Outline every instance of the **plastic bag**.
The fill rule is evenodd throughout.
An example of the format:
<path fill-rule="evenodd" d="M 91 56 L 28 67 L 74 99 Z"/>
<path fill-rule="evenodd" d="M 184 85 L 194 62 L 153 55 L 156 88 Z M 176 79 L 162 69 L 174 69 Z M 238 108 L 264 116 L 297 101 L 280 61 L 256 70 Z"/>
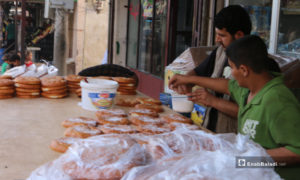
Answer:
<path fill-rule="evenodd" d="M 145 144 L 150 153 L 155 159 L 151 164 L 133 168 L 123 176 L 122 180 L 142 179 L 153 180 L 158 180 L 189 179 L 187 180 L 196 179 L 250 179 L 280 179 L 279 175 L 277 175 L 273 168 L 236 168 L 236 156 L 257 156 L 268 157 L 268 155 L 262 147 L 248 139 L 248 137 L 241 135 L 229 134 L 213 135 L 205 133 L 201 131 L 175 131 L 173 132 L 164 134 L 153 137 Z M 151 146 L 150 150 L 147 146 Z M 156 152 L 164 152 L 160 154 Z"/>
<path fill-rule="evenodd" d="M 276 180 L 281 178 L 276 173 L 273 168 L 236 168 L 236 156 L 243 156 L 269 157 L 264 148 L 250 140 L 247 136 L 231 134 L 219 134 L 217 135 L 209 134 L 203 131 L 193 131 L 182 128 L 177 130 L 169 133 L 154 135 L 145 135 L 141 134 L 125 135 L 119 135 L 115 134 L 94 136 L 75 143 L 71 146 L 68 151 L 57 159 L 40 167 L 31 174 L 28 180 L 50 180 L 55 179 L 59 180 L 80 179 L 119 179 L 128 180 L 139 179 L 162 180 L 185 179 L 189 180 L 196 179 L 272 179 Z"/>
<path fill-rule="evenodd" d="M 74 143 L 67 152 L 51 163 L 48 163 L 35 170 L 27 180 L 54 179 L 119 179 L 130 169 L 135 166 L 145 165 L 146 161 L 144 149 L 129 136 L 125 135 L 117 135 L 104 135 L 96 136 Z"/>
<path fill-rule="evenodd" d="M 18 66 L 10 69 L 6 71 L 3 75 L 13 76 L 12 77 L 14 78 L 23 74 L 24 72 L 25 74 L 26 69 L 26 65 L 21 65 L 23 66 Z"/>

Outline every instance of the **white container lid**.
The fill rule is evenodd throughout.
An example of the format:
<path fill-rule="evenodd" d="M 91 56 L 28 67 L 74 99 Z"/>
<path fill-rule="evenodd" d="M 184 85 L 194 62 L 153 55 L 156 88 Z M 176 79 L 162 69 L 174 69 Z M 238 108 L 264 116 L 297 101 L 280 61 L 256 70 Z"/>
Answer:
<path fill-rule="evenodd" d="M 80 85 L 83 88 L 91 89 L 92 90 L 96 90 L 100 88 L 105 89 L 117 89 L 119 85 L 118 86 L 118 82 L 110 80 L 101 79 L 97 79 L 89 78 L 85 80 L 81 80 Z"/>

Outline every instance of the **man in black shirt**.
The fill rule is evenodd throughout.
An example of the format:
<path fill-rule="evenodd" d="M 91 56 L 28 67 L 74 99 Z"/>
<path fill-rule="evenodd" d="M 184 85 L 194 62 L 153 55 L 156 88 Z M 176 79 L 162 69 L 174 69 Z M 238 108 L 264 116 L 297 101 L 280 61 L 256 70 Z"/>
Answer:
<path fill-rule="evenodd" d="M 215 29 L 215 41 L 219 46 L 197 67 L 191 71 L 186 74 L 189 75 L 194 75 L 217 78 L 221 77 L 230 78 L 230 70 L 225 52 L 226 47 L 227 47 L 234 41 L 246 35 L 250 34 L 252 25 L 250 18 L 248 14 L 244 8 L 238 5 L 232 5 L 222 9 L 215 17 L 214 21 Z M 193 97 L 193 101 L 203 104 L 209 107 L 207 110 L 205 120 L 204 118 L 203 126 L 213 131 L 225 133 L 226 132 L 236 132 L 237 128 L 237 121 L 232 121 L 232 118 L 236 120 L 238 109 L 238 107 L 236 103 L 229 101 L 230 97 L 226 97 L 222 94 L 217 94 L 214 92 L 209 92 L 205 89 L 201 88 L 195 91 L 198 92 L 198 96 Z M 184 94 L 191 91 L 191 87 L 185 85 L 181 85 L 175 90 L 179 93 Z M 226 68 L 228 72 L 223 72 Z"/>

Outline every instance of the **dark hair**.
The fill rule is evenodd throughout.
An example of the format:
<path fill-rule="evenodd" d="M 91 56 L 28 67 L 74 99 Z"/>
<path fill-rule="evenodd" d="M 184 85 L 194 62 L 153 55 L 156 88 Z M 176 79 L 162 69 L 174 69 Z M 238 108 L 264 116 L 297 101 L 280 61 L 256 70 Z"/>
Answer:
<path fill-rule="evenodd" d="M 17 54 L 13 54 L 9 57 L 8 61 L 11 62 L 20 61 L 20 56 Z"/>
<path fill-rule="evenodd" d="M 270 59 L 268 56 L 267 48 L 264 42 L 260 37 L 253 35 L 248 35 L 233 42 L 226 48 L 226 53 L 229 59 L 238 67 L 243 64 L 244 65 L 249 66 L 254 72 L 259 73 L 266 70 L 269 70 L 268 65 L 270 65 Z"/>
<path fill-rule="evenodd" d="M 224 8 L 215 16 L 214 20 L 214 24 L 216 28 L 221 29 L 226 28 L 226 29 L 232 36 L 238 31 L 242 31 L 245 35 L 249 35 L 251 31 L 252 26 L 249 14 L 247 12 L 244 8 L 239 5 L 231 5 Z"/>

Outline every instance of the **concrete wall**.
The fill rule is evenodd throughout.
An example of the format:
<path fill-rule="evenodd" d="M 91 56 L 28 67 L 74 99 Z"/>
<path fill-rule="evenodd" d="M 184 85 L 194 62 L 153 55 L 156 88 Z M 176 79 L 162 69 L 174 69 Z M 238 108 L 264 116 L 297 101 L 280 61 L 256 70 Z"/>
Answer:
<path fill-rule="evenodd" d="M 74 28 L 73 43 L 73 56 L 75 60 L 76 66 L 76 73 L 87 67 L 93 66 L 101 64 L 107 47 L 108 31 L 109 9 L 109 0 L 102 1 L 103 5 L 96 11 L 95 7 L 91 0 L 86 1 L 81 0 L 77 1 L 76 9 L 74 12 L 74 23 L 73 30 Z"/>
<path fill-rule="evenodd" d="M 125 66 L 126 64 L 126 51 L 127 41 L 126 43 L 127 37 L 127 20 L 128 8 L 124 7 L 128 5 L 128 0 L 116 0 L 115 3 L 115 19 L 114 30 L 113 49 L 113 63 Z M 117 43 L 119 43 L 119 52 L 117 52 Z"/>

